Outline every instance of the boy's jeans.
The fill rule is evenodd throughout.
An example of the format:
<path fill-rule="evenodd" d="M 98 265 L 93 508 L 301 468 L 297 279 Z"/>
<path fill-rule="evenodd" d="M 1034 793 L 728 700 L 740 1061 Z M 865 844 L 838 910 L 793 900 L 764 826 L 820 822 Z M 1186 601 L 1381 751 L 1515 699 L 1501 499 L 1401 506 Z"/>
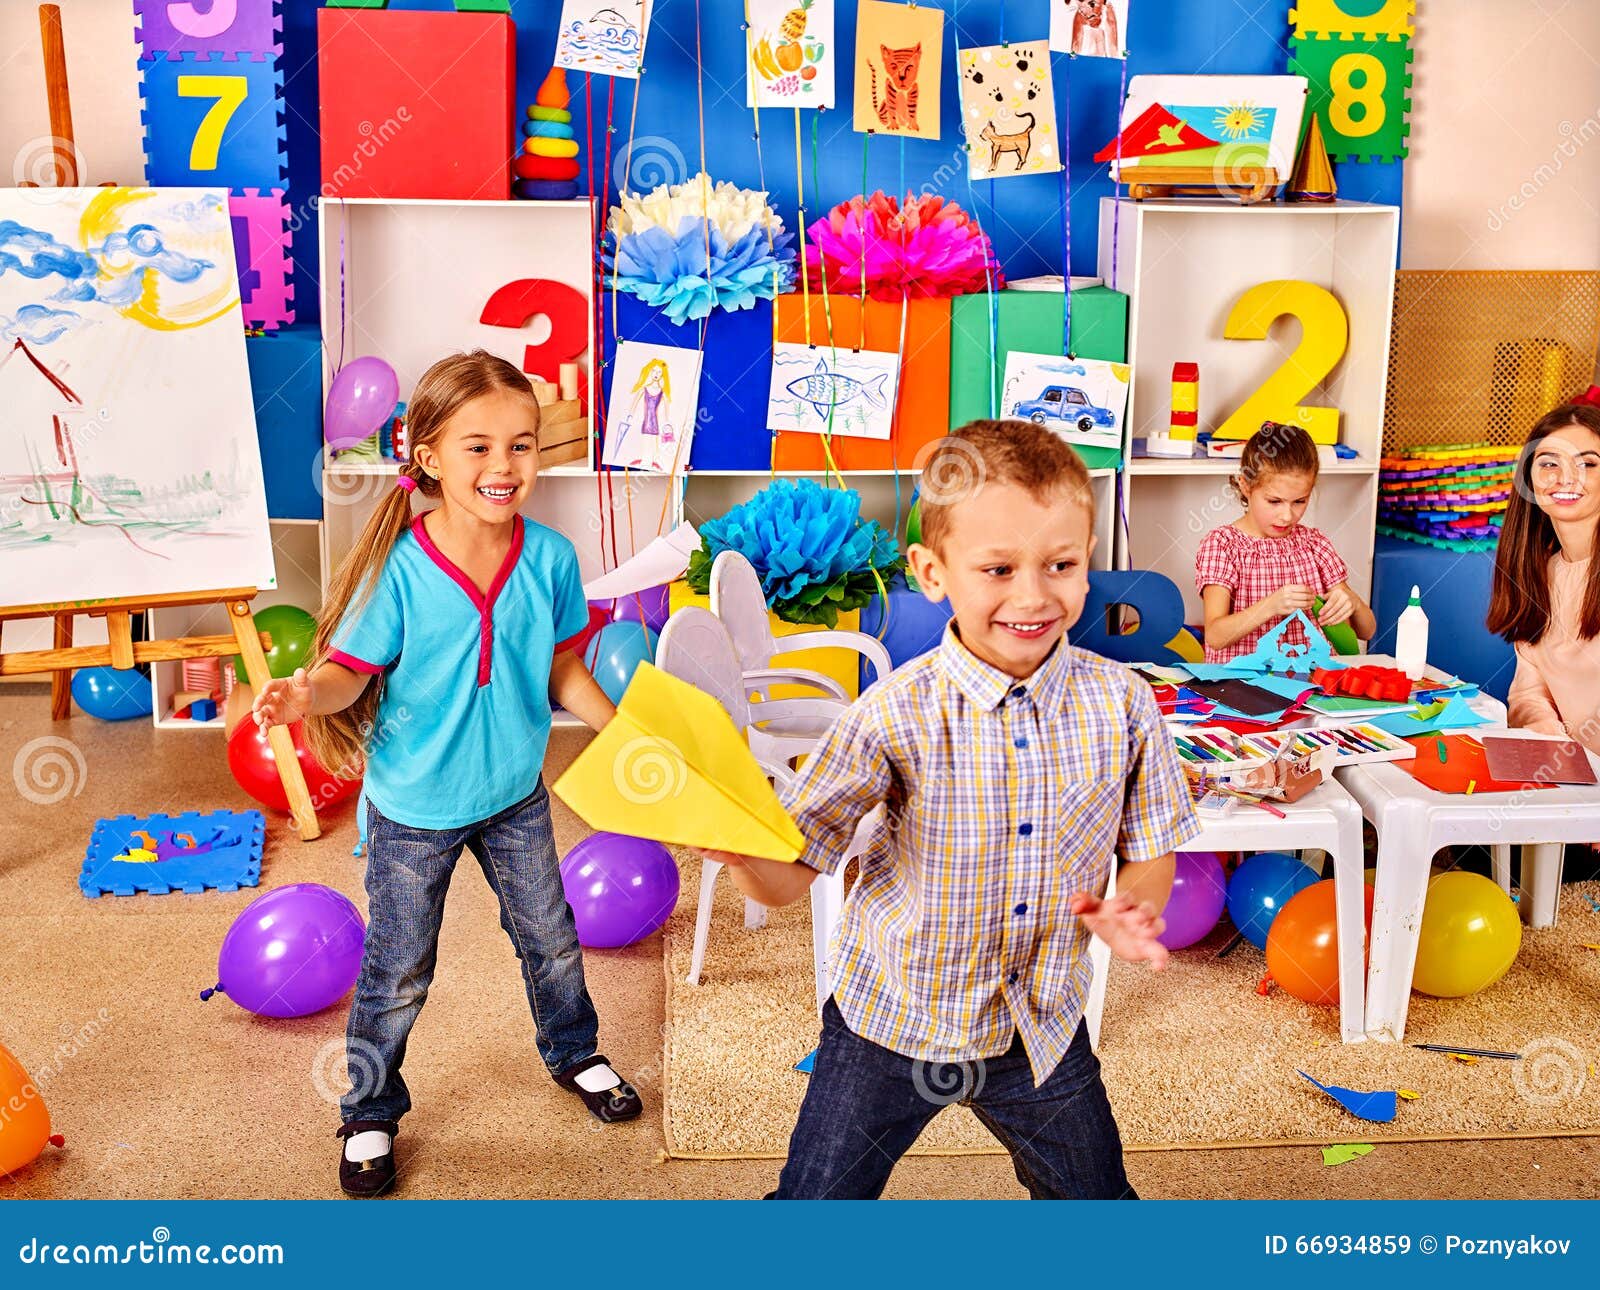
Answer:
<path fill-rule="evenodd" d="M 502 921 L 519 958 L 536 1029 L 539 1055 L 554 1074 L 595 1053 L 599 1021 L 586 987 L 574 920 L 560 878 L 546 790 L 542 778 L 530 796 L 487 820 L 451 830 L 416 829 L 390 820 L 368 802 L 369 842 L 366 881 L 370 912 L 363 959 L 347 1026 L 347 1059 L 351 1090 L 340 1101 L 342 1120 L 399 1120 L 412 1105 L 400 1072 L 410 1031 L 424 1003 L 434 974 L 445 896 L 463 846 L 476 857 L 500 903 Z"/>
<path fill-rule="evenodd" d="M 1018 1179 L 1035 1199 L 1138 1199 L 1124 1172 L 1120 1138 L 1085 1029 L 1081 1024 L 1062 1061 L 1041 1087 L 1036 1088 L 1020 1037 L 1003 1056 L 964 1063 L 929 1063 L 905 1057 L 852 1033 L 831 997 L 825 1006 L 821 1044 L 774 1199 L 876 1199 L 894 1166 L 941 1107 L 959 1100 L 968 1106 L 1011 1154 Z"/>

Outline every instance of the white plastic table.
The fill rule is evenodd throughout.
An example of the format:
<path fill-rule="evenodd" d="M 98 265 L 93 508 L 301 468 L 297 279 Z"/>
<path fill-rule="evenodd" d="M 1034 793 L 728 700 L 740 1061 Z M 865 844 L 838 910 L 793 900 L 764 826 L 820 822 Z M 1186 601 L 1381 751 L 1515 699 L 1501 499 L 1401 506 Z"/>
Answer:
<path fill-rule="evenodd" d="M 1520 905 L 1520 915 L 1537 927 L 1554 922 L 1562 843 L 1600 840 L 1600 786 L 1565 786 L 1524 792 L 1457 794 L 1440 793 L 1422 784 L 1400 763 L 1371 763 L 1337 768 L 1336 777 L 1377 830 L 1378 850 L 1369 966 L 1366 985 L 1366 1030 L 1369 1038 L 1398 1042 L 1403 1038 L 1430 868 L 1434 855 L 1444 846 L 1476 844 L 1494 847 L 1496 877 L 1503 887 L 1508 883 L 1510 845 L 1525 844 L 1524 867 L 1533 884 Z M 1490 696 L 1479 696 L 1471 705 L 1492 722 L 1461 733 L 1508 735 L 1531 739 L 1546 737 L 1504 727 L 1505 708 Z M 1600 760 L 1590 753 L 1590 762 L 1600 771 Z M 1379 657 L 1366 660 L 1382 664 L 1392 661 Z"/>
<path fill-rule="evenodd" d="M 1255 807 L 1242 805 L 1226 817 L 1201 816 L 1202 832 L 1183 846 L 1186 851 L 1243 851 L 1321 849 L 1333 858 L 1340 985 L 1340 1030 L 1343 1043 L 1359 1042 L 1365 1038 L 1363 953 L 1364 924 L 1362 821 L 1360 806 L 1336 781 L 1327 781 L 1294 804 L 1275 804 L 1283 818 Z M 1094 975 L 1084 1016 L 1093 1046 L 1097 1047 L 1110 958 L 1109 948 L 1096 937 L 1090 949 Z"/>

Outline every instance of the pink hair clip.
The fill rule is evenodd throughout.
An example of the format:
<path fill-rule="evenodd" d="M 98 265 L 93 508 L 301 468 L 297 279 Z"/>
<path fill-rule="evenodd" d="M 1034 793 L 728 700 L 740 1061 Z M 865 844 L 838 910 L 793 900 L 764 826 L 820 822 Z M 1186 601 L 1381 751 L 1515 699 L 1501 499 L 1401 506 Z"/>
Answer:
<path fill-rule="evenodd" d="M 1570 401 L 1575 404 L 1582 404 L 1600 407 L 1600 384 L 1591 384 L 1586 391 L 1574 396 Z"/>
<path fill-rule="evenodd" d="M 401 473 L 397 479 L 397 487 L 407 492 L 414 492 L 417 487 L 417 480 L 413 477 L 407 474 Z"/>

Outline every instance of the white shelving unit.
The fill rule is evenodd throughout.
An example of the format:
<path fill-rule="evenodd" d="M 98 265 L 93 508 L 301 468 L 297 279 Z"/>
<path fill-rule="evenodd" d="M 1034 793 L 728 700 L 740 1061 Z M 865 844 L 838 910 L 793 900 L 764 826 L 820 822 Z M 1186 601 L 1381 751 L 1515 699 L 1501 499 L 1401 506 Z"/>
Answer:
<path fill-rule="evenodd" d="M 1370 597 L 1379 465 L 1399 228 L 1399 208 L 1352 202 L 1242 205 L 1226 200 L 1133 201 L 1106 197 L 1099 208 L 1099 269 L 1107 285 L 1130 295 L 1128 361 L 1135 371 L 1127 417 L 1124 488 L 1128 523 L 1116 553 L 1119 565 L 1163 572 L 1182 589 L 1189 622 L 1200 622 L 1202 609 L 1194 585 L 1194 558 L 1204 534 L 1240 514 L 1226 486 L 1237 464 L 1224 459 L 1179 459 L 1133 456 L 1134 441 L 1165 429 L 1170 409 L 1171 371 L 1175 361 L 1196 362 L 1200 373 L 1200 430 L 1214 429 L 1293 352 L 1301 338 L 1293 320 L 1278 320 L 1265 341 L 1227 340 L 1222 331 L 1232 305 L 1248 288 L 1269 280 L 1300 279 L 1325 287 L 1339 299 L 1349 320 L 1348 350 L 1324 382 L 1305 397 L 1305 403 L 1341 409 L 1340 441 L 1357 450 L 1357 459 L 1324 463 L 1306 522 L 1326 530 L 1349 566 L 1353 589 Z"/>

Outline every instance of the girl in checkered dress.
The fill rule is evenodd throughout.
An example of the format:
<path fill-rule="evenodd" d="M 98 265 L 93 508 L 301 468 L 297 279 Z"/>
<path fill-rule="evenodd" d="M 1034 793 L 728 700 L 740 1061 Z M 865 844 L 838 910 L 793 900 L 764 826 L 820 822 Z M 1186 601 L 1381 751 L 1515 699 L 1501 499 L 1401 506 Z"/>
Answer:
<path fill-rule="evenodd" d="M 1259 640 L 1288 615 L 1300 609 L 1311 615 L 1317 599 L 1324 601 L 1314 620 L 1326 627 L 1347 622 L 1363 642 L 1375 635 L 1376 623 L 1370 607 L 1349 587 L 1347 567 L 1325 534 L 1301 522 L 1318 477 L 1319 456 L 1310 436 L 1301 428 L 1267 421 L 1246 444 L 1233 487 L 1245 510 L 1237 520 L 1211 531 L 1202 542 L 1196 559 L 1196 583 L 1204 608 L 1206 662 L 1218 663 L 1253 652 Z"/>

